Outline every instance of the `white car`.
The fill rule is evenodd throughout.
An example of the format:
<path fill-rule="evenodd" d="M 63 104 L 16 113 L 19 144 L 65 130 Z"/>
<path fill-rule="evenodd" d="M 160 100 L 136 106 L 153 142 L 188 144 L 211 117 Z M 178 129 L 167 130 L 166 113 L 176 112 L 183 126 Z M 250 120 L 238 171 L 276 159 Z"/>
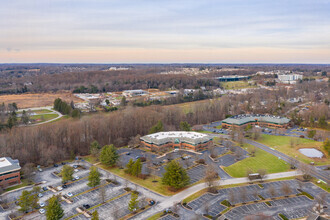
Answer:
<path fill-rule="evenodd" d="M 78 172 L 79 170 L 78 169 L 74 169 L 74 172 Z"/>
<path fill-rule="evenodd" d="M 78 176 L 74 176 L 74 179 L 79 180 L 81 178 Z"/>
<path fill-rule="evenodd" d="M 68 193 L 67 194 L 68 197 L 72 197 L 74 195 L 70 192 Z"/>
<path fill-rule="evenodd" d="M 63 190 L 64 189 L 60 186 L 58 186 L 57 189 L 59 191 Z"/>
<path fill-rule="evenodd" d="M 38 195 L 39 198 L 43 197 L 43 195 L 44 194 L 40 193 Z"/>
<path fill-rule="evenodd" d="M 42 214 L 46 213 L 45 212 L 45 209 L 39 209 L 39 213 Z"/>
<path fill-rule="evenodd" d="M 45 207 L 45 203 L 41 203 L 38 205 L 42 208 Z"/>

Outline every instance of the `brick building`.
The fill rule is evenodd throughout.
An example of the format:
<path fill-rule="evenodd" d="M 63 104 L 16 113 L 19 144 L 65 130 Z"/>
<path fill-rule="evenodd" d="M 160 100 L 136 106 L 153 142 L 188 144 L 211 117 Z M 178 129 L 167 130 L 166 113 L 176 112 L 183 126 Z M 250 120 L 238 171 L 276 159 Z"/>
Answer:
<path fill-rule="evenodd" d="M 3 157 L 1 158 L 0 159 L 0 187 L 6 187 L 14 184 L 18 184 L 21 183 L 20 178 L 20 172 L 21 168 L 18 160 L 14 160 L 9 157 Z"/>
<path fill-rule="evenodd" d="M 160 132 L 144 136 L 140 138 L 141 144 L 142 145 L 150 149 L 157 150 L 161 150 L 169 148 L 178 149 L 184 149 L 196 151 L 200 151 L 205 149 L 212 143 L 213 139 L 209 135 L 195 132 L 173 131 L 169 132 Z"/>
<path fill-rule="evenodd" d="M 239 115 L 233 116 L 222 121 L 222 125 L 224 128 L 233 127 L 244 127 L 250 124 L 253 125 L 257 125 L 262 127 L 281 128 L 287 128 L 289 125 L 290 119 L 284 117 L 268 115 L 263 115 L 257 114 L 253 115 L 251 114 L 248 114 L 244 115 Z"/>

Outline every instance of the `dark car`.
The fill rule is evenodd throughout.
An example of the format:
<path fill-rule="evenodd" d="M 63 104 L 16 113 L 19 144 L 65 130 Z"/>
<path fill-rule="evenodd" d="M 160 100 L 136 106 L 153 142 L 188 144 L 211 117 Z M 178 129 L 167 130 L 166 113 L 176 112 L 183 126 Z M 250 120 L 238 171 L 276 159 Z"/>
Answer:
<path fill-rule="evenodd" d="M 126 155 L 130 155 L 130 152 L 127 152 Z"/>
<path fill-rule="evenodd" d="M 63 162 L 60 164 L 64 165 L 67 163 Z"/>
<path fill-rule="evenodd" d="M 58 164 L 54 164 L 54 167 L 58 167 Z"/>
<path fill-rule="evenodd" d="M 42 191 L 47 191 L 49 189 L 46 187 L 41 188 L 44 190 Z"/>
<path fill-rule="evenodd" d="M 64 185 L 63 183 L 62 188 L 67 188 L 68 187 L 65 183 Z"/>
<path fill-rule="evenodd" d="M 82 206 L 86 209 L 89 209 L 90 207 L 90 205 L 89 204 L 85 204 Z"/>
<path fill-rule="evenodd" d="M 150 200 L 149 203 L 150 207 L 151 206 L 155 204 L 155 201 L 154 200 Z"/>

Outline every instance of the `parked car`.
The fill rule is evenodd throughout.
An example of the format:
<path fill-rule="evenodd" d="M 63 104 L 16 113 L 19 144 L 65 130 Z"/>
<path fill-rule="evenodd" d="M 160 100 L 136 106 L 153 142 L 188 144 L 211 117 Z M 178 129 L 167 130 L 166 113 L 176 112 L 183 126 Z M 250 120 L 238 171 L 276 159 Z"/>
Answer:
<path fill-rule="evenodd" d="M 57 189 L 59 191 L 63 190 L 64 189 L 60 186 L 58 186 Z"/>
<path fill-rule="evenodd" d="M 64 165 L 67 163 L 63 162 L 60 164 Z"/>
<path fill-rule="evenodd" d="M 38 171 L 40 172 L 44 171 L 40 168 L 38 168 Z"/>
<path fill-rule="evenodd" d="M 81 178 L 78 176 L 74 176 L 75 180 L 79 180 Z"/>
<path fill-rule="evenodd" d="M 47 191 L 49 189 L 46 187 L 42 187 L 43 192 L 44 191 Z"/>
<path fill-rule="evenodd" d="M 40 193 L 38 195 L 39 198 L 43 197 L 43 195 L 44 194 Z"/>
<path fill-rule="evenodd" d="M 90 205 L 89 204 L 85 204 L 82 206 L 86 209 L 89 209 L 90 207 Z"/>
<path fill-rule="evenodd" d="M 42 214 L 46 213 L 45 212 L 45 209 L 39 209 L 39 213 Z"/>
<path fill-rule="evenodd" d="M 45 203 L 41 203 L 38 205 L 42 208 L 45 207 Z"/>
<path fill-rule="evenodd" d="M 130 152 L 127 152 L 126 155 L 130 155 Z"/>
<path fill-rule="evenodd" d="M 73 168 L 76 168 L 74 169 L 78 168 L 78 165 L 73 165 Z"/>
<path fill-rule="evenodd" d="M 68 197 L 72 197 L 74 195 L 70 192 L 68 192 L 67 195 Z"/>
<path fill-rule="evenodd" d="M 68 187 L 65 183 L 64 185 L 63 183 L 62 188 L 67 188 Z"/>
<path fill-rule="evenodd" d="M 58 164 L 54 164 L 54 167 L 58 167 Z"/>

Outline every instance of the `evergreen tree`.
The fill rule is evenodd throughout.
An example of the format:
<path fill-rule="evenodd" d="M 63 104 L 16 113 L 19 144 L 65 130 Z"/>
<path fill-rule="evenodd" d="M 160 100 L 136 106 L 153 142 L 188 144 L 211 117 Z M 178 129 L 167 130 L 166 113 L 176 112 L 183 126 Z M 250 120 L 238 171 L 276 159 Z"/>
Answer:
<path fill-rule="evenodd" d="M 100 185 L 100 174 L 97 168 L 93 166 L 90 168 L 90 172 L 88 178 L 89 183 L 87 184 L 89 187 L 93 187 L 93 188 L 99 185 Z"/>
<path fill-rule="evenodd" d="M 90 146 L 90 153 L 94 156 L 96 156 L 99 152 L 101 148 L 98 142 L 97 141 L 93 141 Z"/>
<path fill-rule="evenodd" d="M 185 121 L 181 121 L 180 124 L 180 130 L 185 131 L 191 131 L 191 127 L 189 123 Z"/>
<path fill-rule="evenodd" d="M 97 210 L 96 210 L 92 213 L 92 217 L 91 220 L 99 220 L 99 215 Z"/>
<path fill-rule="evenodd" d="M 23 110 L 21 118 L 22 123 L 27 124 L 28 124 L 29 120 L 29 118 L 26 111 L 24 110 Z"/>
<path fill-rule="evenodd" d="M 142 163 L 140 159 L 137 159 L 133 165 L 132 168 L 131 174 L 134 176 L 139 176 L 141 174 L 142 168 Z"/>
<path fill-rule="evenodd" d="M 68 165 L 64 165 L 61 172 L 62 177 L 62 181 L 63 183 L 68 181 L 72 180 L 72 176 L 74 172 L 74 171 L 73 167 L 72 167 Z"/>
<path fill-rule="evenodd" d="M 137 200 L 138 198 L 138 194 L 134 192 L 132 193 L 131 194 L 131 199 L 128 206 L 129 211 L 134 212 L 138 209 L 138 200 Z"/>
<path fill-rule="evenodd" d="M 149 130 L 149 134 L 150 134 L 162 131 L 164 130 L 162 121 L 159 120 L 156 125 L 155 125 Z"/>
<path fill-rule="evenodd" d="M 121 100 L 120 106 L 126 106 L 126 98 L 124 95 Z"/>
<path fill-rule="evenodd" d="M 179 189 L 183 187 L 188 185 L 190 181 L 190 179 L 185 169 L 184 169 L 180 166 L 179 162 L 172 160 L 165 168 L 166 172 L 163 174 L 162 181 L 163 184 L 167 185 L 176 189 Z"/>
<path fill-rule="evenodd" d="M 62 218 L 64 216 L 64 212 L 62 208 L 60 203 L 59 203 L 58 199 L 54 194 L 48 201 L 48 206 L 46 208 L 46 216 L 47 220 L 58 220 Z"/>
<path fill-rule="evenodd" d="M 23 212 L 24 213 L 30 210 L 31 204 L 31 192 L 27 191 L 28 190 L 23 190 L 21 196 L 19 197 L 18 204 L 20 207 L 19 211 Z"/>
<path fill-rule="evenodd" d="M 112 145 L 105 145 L 102 149 L 100 155 L 100 160 L 102 164 L 109 166 L 114 166 L 116 163 L 119 157 L 119 156 L 114 146 Z"/>
<path fill-rule="evenodd" d="M 75 118 L 80 118 L 80 111 L 78 109 L 74 109 L 71 114 L 72 117 Z"/>
<path fill-rule="evenodd" d="M 132 175 L 132 171 L 134 163 L 133 159 L 130 159 L 126 166 L 126 168 L 125 172 Z"/>

